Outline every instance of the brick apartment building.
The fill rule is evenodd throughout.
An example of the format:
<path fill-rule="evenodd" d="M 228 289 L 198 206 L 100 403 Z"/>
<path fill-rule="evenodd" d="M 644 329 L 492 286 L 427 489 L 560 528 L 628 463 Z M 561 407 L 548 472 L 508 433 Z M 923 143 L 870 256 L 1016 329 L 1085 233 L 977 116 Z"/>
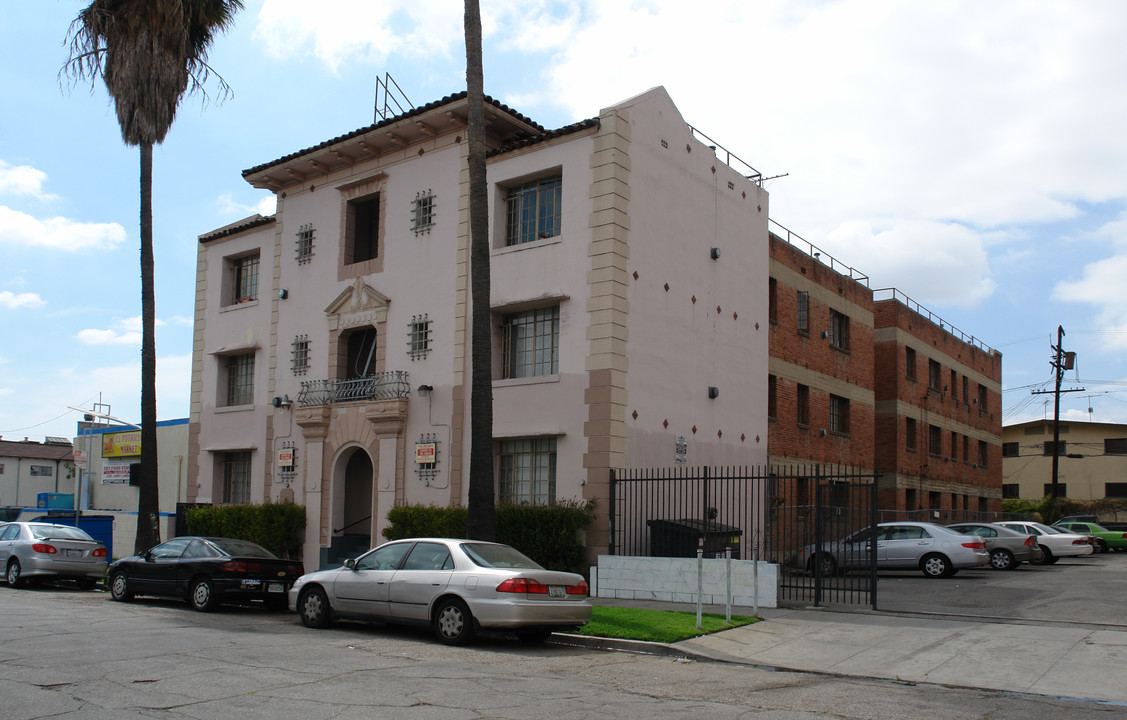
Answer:
<path fill-rule="evenodd" d="M 864 274 L 841 263 L 777 224 L 770 235 L 769 304 L 768 450 L 772 466 L 783 470 L 817 463 L 846 466 L 877 475 L 879 508 L 909 517 L 945 521 L 963 511 L 1001 511 L 1001 354 L 954 328 L 894 289 L 872 291 Z"/>

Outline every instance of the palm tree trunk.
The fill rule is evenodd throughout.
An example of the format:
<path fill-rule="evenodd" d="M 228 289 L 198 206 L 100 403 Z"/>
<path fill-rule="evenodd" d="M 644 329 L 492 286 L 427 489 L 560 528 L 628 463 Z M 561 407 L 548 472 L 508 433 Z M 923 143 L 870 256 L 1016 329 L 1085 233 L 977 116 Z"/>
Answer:
<path fill-rule="evenodd" d="M 141 397 L 141 467 L 135 552 L 139 552 L 160 543 L 158 519 L 159 507 L 158 503 L 156 375 L 155 322 L 155 288 L 153 242 L 152 183 L 152 142 L 140 144 L 140 252 L 142 299 Z"/>
<path fill-rule="evenodd" d="M 492 382 L 492 319 L 490 309 L 490 265 L 488 227 L 488 203 L 485 156 L 484 100 L 481 20 L 478 0 L 465 0 L 465 39 L 467 59 L 468 117 L 467 138 L 468 146 L 471 288 L 472 301 L 470 423 L 471 427 L 467 533 L 469 538 L 492 541 L 495 537 L 495 500 L 492 437 L 493 413 Z"/>

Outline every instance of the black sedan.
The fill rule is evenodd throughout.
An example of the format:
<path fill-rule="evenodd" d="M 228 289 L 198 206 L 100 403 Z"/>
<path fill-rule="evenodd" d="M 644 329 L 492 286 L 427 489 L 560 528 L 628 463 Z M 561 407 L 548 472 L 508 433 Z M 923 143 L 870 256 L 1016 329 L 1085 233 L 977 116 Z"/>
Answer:
<path fill-rule="evenodd" d="M 223 603 L 246 604 L 255 600 L 263 601 L 269 609 L 286 610 L 288 590 L 295 580 L 303 574 L 303 565 L 299 562 L 280 559 L 257 544 L 239 539 L 188 536 L 175 538 L 136 555 L 119 560 L 110 565 L 107 575 L 111 597 L 118 601 L 127 601 L 138 595 L 145 595 L 185 599 L 195 610 L 208 611 Z"/>

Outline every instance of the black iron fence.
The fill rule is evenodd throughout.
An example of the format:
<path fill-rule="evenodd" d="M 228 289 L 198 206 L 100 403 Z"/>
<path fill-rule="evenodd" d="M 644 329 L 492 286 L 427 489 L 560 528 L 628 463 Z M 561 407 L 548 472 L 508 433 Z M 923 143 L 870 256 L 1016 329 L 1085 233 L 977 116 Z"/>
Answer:
<path fill-rule="evenodd" d="M 731 548 L 733 558 L 752 558 L 754 544 L 759 542 L 763 534 L 755 532 L 764 528 L 769 475 L 764 470 L 744 466 L 721 468 L 684 467 L 620 470 L 611 472 L 609 554 L 667 557 L 695 557 L 702 542 L 706 557 L 721 557 Z"/>

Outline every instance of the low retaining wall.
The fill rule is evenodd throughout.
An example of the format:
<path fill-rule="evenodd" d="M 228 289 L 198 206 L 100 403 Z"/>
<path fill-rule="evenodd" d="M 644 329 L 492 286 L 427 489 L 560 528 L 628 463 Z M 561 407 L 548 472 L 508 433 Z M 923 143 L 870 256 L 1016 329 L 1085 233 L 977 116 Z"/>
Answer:
<path fill-rule="evenodd" d="M 593 597 L 635 600 L 650 600 L 683 603 L 696 603 L 698 586 L 698 562 L 696 558 L 674 558 L 601 555 L 591 573 Z M 758 561 L 758 593 L 753 579 L 753 561 L 732 559 L 731 564 L 731 582 L 732 604 L 743 607 L 754 607 L 757 594 L 759 607 L 777 608 L 778 567 L 774 564 Z M 727 589 L 727 560 L 705 558 L 703 564 L 702 603 L 708 605 L 725 605 Z"/>

